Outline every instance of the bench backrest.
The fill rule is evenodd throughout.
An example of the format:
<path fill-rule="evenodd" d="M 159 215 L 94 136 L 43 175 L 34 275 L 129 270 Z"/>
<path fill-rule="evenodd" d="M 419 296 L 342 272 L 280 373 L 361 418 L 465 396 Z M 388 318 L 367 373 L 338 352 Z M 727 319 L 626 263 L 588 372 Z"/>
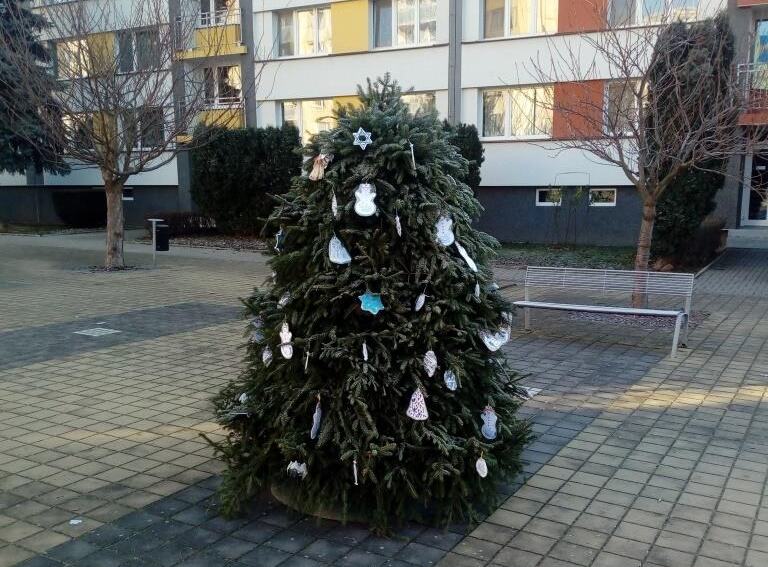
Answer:
<path fill-rule="evenodd" d="M 641 293 L 647 295 L 667 295 L 684 297 L 688 300 L 693 295 L 694 273 L 652 272 L 623 270 L 528 266 L 525 281 L 526 292 L 529 287 L 544 288 L 556 288 L 575 291 L 580 290 L 607 293 Z"/>

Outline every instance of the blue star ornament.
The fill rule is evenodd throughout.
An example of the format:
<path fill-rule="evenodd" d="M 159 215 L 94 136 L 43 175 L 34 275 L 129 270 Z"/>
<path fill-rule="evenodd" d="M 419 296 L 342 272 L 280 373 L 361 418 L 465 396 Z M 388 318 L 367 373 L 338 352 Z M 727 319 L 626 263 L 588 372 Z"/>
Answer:
<path fill-rule="evenodd" d="M 375 315 L 380 311 L 384 309 L 380 294 L 376 294 L 368 292 L 364 294 L 359 296 L 358 297 L 361 303 L 361 308 L 365 311 L 367 311 Z"/>
<path fill-rule="evenodd" d="M 366 150 L 367 146 L 372 144 L 371 132 L 366 132 L 361 126 L 357 132 L 353 133 L 353 139 L 354 137 L 353 145 L 361 147 L 362 150 Z"/>

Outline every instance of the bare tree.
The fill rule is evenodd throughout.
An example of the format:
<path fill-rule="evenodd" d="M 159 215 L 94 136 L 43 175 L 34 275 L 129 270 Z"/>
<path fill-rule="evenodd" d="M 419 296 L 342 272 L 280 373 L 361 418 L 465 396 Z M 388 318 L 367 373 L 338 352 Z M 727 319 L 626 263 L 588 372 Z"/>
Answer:
<path fill-rule="evenodd" d="M 242 116 L 244 95 L 239 66 L 214 68 L 206 57 L 222 53 L 222 49 L 236 40 L 228 23 L 239 21 L 239 14 L 225 7 L 201 20 L 199 5 L 181 4 L 177 14 L 170 16 L 168 0 L 134 0 L 125 4 L 108 0 L 76 0 L 72 2 L 46 5 L 37 9 L 49 22 L 46 39 L 51 40 L 54 64 L 49 74 L 38 73 L 23 45 L 8 45 L 14 36 L 6 37 L 0 48 L 21 71 L 22 85 L 16 89 L 39 109 L 50 143 L 64 150 L 58 159 L 65 160 L 71 169 L 97 168 L 103 181 L 107 205 L 106 268 L 124 267 L 123 247 L 124 231 L 122 196 L 124 185 L 134 175 L 155 170 L 169 163 L 180 151 L 188 149 L 193 128 L 203 119 L 225 127 L 239 122 Z"/>
<path fill-rule="evenodd" d="M 550 108 L 555 126 L 553 143 L 558 151 L 579 150 L 601 162 L 618 167 L 638 192 L 643 205 L 635 265 L 636 270 L 648 270 L 656 208 L 659 198 L 678 175 L 691 168 L 705 168 L 714 161 L 723 160 L 764 144 L 765 136 L 758 129 L 742 130 L 738 123 L 744 105 L 735 66 L 730 63 L 734 46 L 726 15 L 712 10 L 708 19 L 701 16 L 707 9 L 703 0 L 697 9 L 680 0 L 649 3 L 616 0 L 611 11 L 606 11 L 604 2 L 596 2 L 593 15 L 580 15 L 581 21 L 590 21 L 595 31 L 568 37 L 557 37 L 548 41 L 548 51 L 538 54 L 525 69 L 539 84 L 554 84 L 554 96 L 535 103 Z M 643 5 L 653 6 L 652 12 L 644 11 Z"/>

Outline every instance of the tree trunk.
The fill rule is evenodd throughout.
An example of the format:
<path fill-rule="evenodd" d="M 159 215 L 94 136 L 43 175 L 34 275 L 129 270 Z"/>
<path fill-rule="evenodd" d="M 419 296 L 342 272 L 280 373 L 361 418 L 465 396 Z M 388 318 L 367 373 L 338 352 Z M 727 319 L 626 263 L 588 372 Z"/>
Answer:
<path fill-rule="evenodd" d="M 124 225 L 122 196 L 123 188 L 123 184 L 113 179 L 105 179 L 105 185 L 107 212 L 106 246 L 105 267 L 109 269 L 120 268 L 125 267 L 124 260 L 123 246 L 124 240 Z"/>
<path fill-rule="evenodd" d="M 655 221 L 657 200 L 656 197 L 646 196 L 643 202 L 642 220 L 641 222 L 637 245 L 635 264 L 635 271 L 647 271 L 649 264 L 654 225 Z M 635 288 L 632 299 L 634 307 L 644 307 L 646 299 L 646 288 L 644 279 L 638 279 Z"/>

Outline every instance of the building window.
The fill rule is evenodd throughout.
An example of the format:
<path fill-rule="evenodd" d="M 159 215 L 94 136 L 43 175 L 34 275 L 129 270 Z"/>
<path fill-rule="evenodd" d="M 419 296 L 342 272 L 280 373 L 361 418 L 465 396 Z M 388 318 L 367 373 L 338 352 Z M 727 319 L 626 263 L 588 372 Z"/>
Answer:
<path fill-rule="evenodd" d="M 549 86 L 537 86 L 498 90 L 487 90 L 482 93 L 482 107 L 483 111 L 482 122 L 482 137 L 504 137 L 516 139 L 550 138 L 552 133 L 553 99 L 553 88 Z"/>
<path fill-rule="evenodd" d="M 435 93 L 410 93 L 408 94 L 401 95 L 401 100 L 409 107 L 409 112 L 413 115 L 429 113 L 435 109 Z"/>
<path fill-rule="evenodd" d="M 333 99 L 317 99 L 315 100 L 285 101 L 281 102 L 281 123 L 294 125 L 299 131 L 303 142 L 308 142 L 313 135 L 332 129 L 336 123 L 333 114 Z"/>
<path fill-rule="evenodd" d="M 324 7 L 280 12 L 278 16 L 279 56 L 283 57 L 299 55 L 315 55 L 331 53 L 331 17 L 330 8 Z"/>
<path fill-rule="evenodd" d="M 551 188 L 547 189 L 536 189 L 536 206 L 542 206 L 559 207 L 562 203 L 562 193 L 561 189 L 556 189 Z"/>
<path fill-rule="evenodd" d="M 485 38 L 511 37 L 524 35 L 556 33 L 558 18 L 558 0 L 484 0 L 483 28 Z"/>
<path fill-rule="evenodd" d="M 436 10 L 437 0 L 374 0 L 373 11 L 374 47 L 382 47 L 403 46 L 434 43 L 436 39 Z"/>
<path fill-rule="evenodd" d="M 205 103 L 212 106 L 229 104 L 241 101 L 242 86 L 240 69 L 239 66 L 204 67 L 204 89 Z"/>
<path fill-rule="evenodd" d="M 239 23 L 239 11 L 237 2 L 230 0 L 200 0 L 200 26 L 206 27 L 216 25 Z"/>
<path fill-rule="evenodd" d="M 605 106 L 605 133 L 611 135 L 615 135 L 630 134 L 637 121 L 638 109 L 634 83 L 627 81 L 614 81 L 608 83 L 606 87 Z"/>
<path fill-rule="evenodd" d="M 596 207 L 615 207 L 617 198 L 617 189 L 589 189 L 589 206 Z"/>
<path fill-rule="evenodd" d="M 138 150 L 155 148 L 164 144 L 164 113 L 161 107 L 146 106 L 146 107 L 125 110 L 121 113 L 123 145 L 127 148 Z"/>
<path fill-rule="evenodd" d="M 611 27 L 619 27 L 646 24 L 656 24 L 677 21 L 675 20 L 689 21 L 697 19 L 699 9 L 699 0 L 611 0 L 609 12 L 609 23 Z"/>
<path fill-rule="evenodd" d="M 89 76 L 91 65 L 91 54 L 86 40 L 84 39 L 57 42 L 56 46 L 57 66 L 58 77 L 62 79 L 72 79 L 81 78 Z"/>
<path fill-rule="evenodd" d="M 160 67 L 160 45 L 159 31 L 155 29 L 147 29 L 143 30 L 127 30 L 117 32 L 117 39 L 119 70 L 124 73 L 138 71 L 156 69 Z"/>

